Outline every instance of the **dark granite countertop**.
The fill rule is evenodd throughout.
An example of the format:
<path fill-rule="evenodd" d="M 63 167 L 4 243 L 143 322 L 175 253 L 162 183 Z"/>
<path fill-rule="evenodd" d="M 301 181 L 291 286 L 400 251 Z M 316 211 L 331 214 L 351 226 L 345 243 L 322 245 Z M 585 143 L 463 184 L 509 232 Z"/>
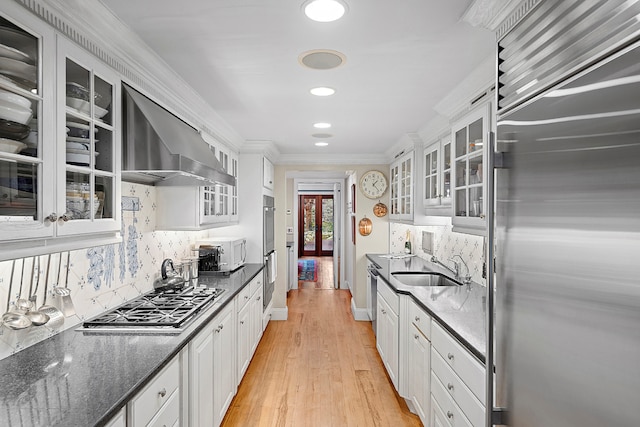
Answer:
<path fill-rule="evenodd" d="M 434 271 L 452 277 L 451 273 L 442 267 L 416 256 L 400 259 L 390 259 L 381 255 L 367 254 L 367 258 L 379 267 L 380 276 L 393 289 L 398 293 L 411 296 L 415 302 L 423 308 L 443 327 L 453 335 L 473 354 L 483 363 L 485 362 L 486 346 L 486 288 L 474 282 L 467 285 L 457 286 L 406 286 L 393 277 L 390 273 L 400 271 Z"/>
<path fill-rule="evenodd" d="M 225 306 L 233 300 L 234 296 L 264 268 L 262 264 L 249 264 L 227 277 L 201 275 L 197 284 L 227 289 L 214 304 L 204 311 L 178 335 L 124 334 L 113 333 L 97 334 L 80 332 L 75 328 L 67 330 L 0 361 L 0 425 L 5 426 L 30 426 L 63 427 L 104 425 L 132 398 Z"/>

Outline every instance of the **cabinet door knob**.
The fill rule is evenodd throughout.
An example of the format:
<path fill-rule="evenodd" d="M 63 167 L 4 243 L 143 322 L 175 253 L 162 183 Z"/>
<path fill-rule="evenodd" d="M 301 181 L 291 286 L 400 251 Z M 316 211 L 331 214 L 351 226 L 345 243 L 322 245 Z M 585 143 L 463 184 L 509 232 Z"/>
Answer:
<path fill-rule="evenodd" d="M 163 388 L 158 392 L 158 395 L 161 397 L 165 397 L 166 395 L 166 390 L 167 389 Z"/>
<path fill-rule="evenodd" d="M 414 338 L 417 340 L 419 337 L 419 335 L 418 334 L 414 334 Z"/>
<path fill-rule="evenodd" d="M 453 384 L 449 383 L 447 385 L 448 390 L 451 390 L 451 392 L 454 388 Z"/>
<path fill-rule="evenodd" d="M 244 321 L 240 321 L 240 324 L 243 325 L 244 325 L 245 322 Z"/>
<path fill-rule="evenodd" d="M 420 320 L 419 316 L 415 316 L 415 321 L 417 322 L 421 321 Z"/>
<path fill-rule="evenodd" d="M 71 215 L 67 215 L 66 213 L 64 214 L 59 218 L 61 219 L 65 222 L 66 222 L 73 218 L 72 217 Z"/>
<path fill-rule="evenodd" d="M 454 359 L 454 355 L 452 353 L 448 353 L 447 357 L 449 360 L 453 360 Z"/>
<path fill-rule="evenodd" d="M 48 216 L 44 218 L 50 222 L 56 222 L 58 219 L 58 217 L 56 213 L 52 213 Z"/>
<path fill-rule="evenodd" d="M 248 297 L 250 296 L 245 295 L 244 298 L 245 300 L 250 298 Z"/>
<path fill-rule="evenodd" d="M 451 411 L 447 411 L 447 416 L 449 419 L 453 419 L 454 415 Z"/>
<path fill-rule="evenodd" d="M 260 295 L 259 297 L 258 295 L 257 300 L 260 301 L 261 299 Z"/>

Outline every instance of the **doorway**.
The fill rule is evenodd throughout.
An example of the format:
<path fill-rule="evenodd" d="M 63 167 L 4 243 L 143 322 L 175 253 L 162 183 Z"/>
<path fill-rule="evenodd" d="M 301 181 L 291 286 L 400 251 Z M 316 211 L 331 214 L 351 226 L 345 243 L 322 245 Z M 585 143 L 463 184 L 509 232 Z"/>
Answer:
<path fill-rule="evenodd" d="M 298 230 L 298 257 L 321 256 L 333 256 L 334 244 L 334 202 L 333 195 L 299 195 Z"/>

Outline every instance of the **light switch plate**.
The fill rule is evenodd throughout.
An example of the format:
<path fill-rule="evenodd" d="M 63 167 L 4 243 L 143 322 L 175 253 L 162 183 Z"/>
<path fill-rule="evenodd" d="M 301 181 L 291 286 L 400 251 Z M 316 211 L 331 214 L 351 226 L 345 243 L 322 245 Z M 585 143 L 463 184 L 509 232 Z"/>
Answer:
<path fill-rule="evenodd" d="M 421 247 L 424 252 L 430 255 L 434 255 L 433 240 L 433 233 L 425 231 L 422 231 L 422 242 Z"/>

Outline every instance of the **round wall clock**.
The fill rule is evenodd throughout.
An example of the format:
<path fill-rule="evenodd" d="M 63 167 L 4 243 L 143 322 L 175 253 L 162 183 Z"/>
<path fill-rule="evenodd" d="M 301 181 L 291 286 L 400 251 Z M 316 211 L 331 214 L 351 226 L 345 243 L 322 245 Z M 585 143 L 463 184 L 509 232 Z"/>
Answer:
<path fill-rule="evenodd" d="M 385 192 L 387 188 L 387 180 L 385 176 L 382 172 L 375 170 L 371 170 L 364 173 L 360 180 L 360 190 L 367 198 L 374 199 L 380 198 Z"/>

